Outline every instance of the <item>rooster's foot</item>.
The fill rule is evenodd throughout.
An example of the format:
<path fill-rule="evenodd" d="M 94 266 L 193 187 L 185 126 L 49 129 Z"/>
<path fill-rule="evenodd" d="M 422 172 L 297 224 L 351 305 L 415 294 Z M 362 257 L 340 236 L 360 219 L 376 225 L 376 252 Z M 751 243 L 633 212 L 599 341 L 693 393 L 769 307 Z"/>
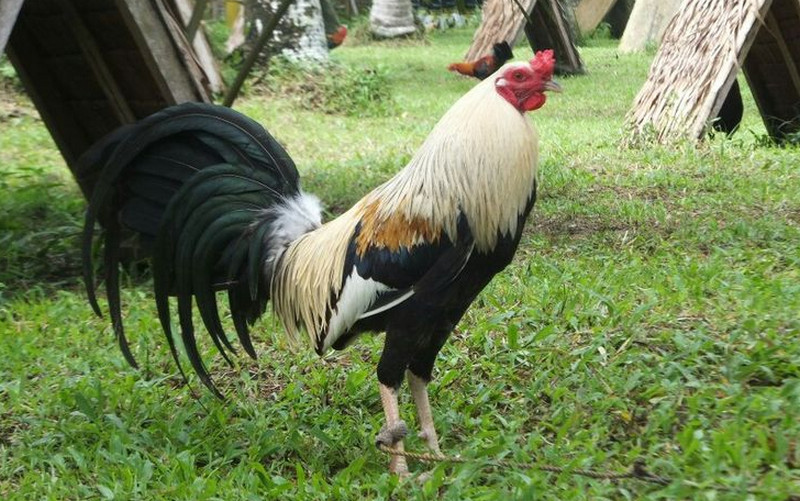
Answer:
<path fill-rule="evenodd" d="M 408 433 L 408 428 L 404 421 L 400 420 L 394 425 L 390 427 L 386 426 L 383 427 L 375 438 L 375 443 L 376 447 L 383 445 L 388 447 L 392 447 L 403 439 Z"/>

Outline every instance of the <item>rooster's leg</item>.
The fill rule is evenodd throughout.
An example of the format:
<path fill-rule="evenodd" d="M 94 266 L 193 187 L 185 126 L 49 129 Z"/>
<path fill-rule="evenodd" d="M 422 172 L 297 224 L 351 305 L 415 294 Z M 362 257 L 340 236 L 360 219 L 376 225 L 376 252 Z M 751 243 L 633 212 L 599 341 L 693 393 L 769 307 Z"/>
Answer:
<path fill-rule="evenodd" d="M 407 370 L 407 378 L 412 395 L 417 411 L 420 428 L 419 436 L 425 441 L 429 449 L 436 454 L 441 454 L 435 429 L 427 389 L 427 381 Z"/>
<path fill-rule="evenodd" d="M 392 387 L 380 383 L 380 394 L 386 420 L 386 425 L 380 432 L 376 438 L 376 445 L 385 445 L 397 451 L 402 452 L 404 448 L 402 440 L 407 432 L 406 424 L 400 419 L 398 400 L 398 390 Z M 408 469 L 405 457 L 401 456 L 393 455 L 390 461 L 389 468 L 390 472 L 402 476 L 408 475 Z"/>

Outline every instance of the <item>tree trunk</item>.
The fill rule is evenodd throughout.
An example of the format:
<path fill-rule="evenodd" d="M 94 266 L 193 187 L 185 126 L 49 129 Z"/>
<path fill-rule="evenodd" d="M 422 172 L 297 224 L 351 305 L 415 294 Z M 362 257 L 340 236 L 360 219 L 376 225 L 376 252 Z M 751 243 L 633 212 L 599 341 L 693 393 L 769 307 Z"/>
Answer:
<path fill-rule="evenodd" d="M 267 50 L 272 54 L 278 52 L 292 62 L 305 63 L 327 63 L 329 59 L 329 53 L 324 28 L 320 0 L 295 0 L 290 6 L 286 14 L 280 21 L 275 31 L 272 42 L 268 43 Z M 281 0 L 255 0 L 252 5 L 255 18 L 257 19 L 256 26 L 260 26 L 268 20 L 278 8 Z"/>
<path fill-rule="evenodd" d="M 226 54 L 230 54 L 236 49 L 245 43 L 245 9 L 242 4 L 231 2 L 226 2 L 226 24 L 230 30 L 230 34 L 225 45 L 225 50 Z"/>
<path fill-rule="evenodd" d="M 288 11 L 285 20 L 281 23 L 276 31 L 276 37 L 283 42 L 293 41 L 282 49 L 282 55 L 294 62 L 327 62 L 329 58 L 322 14 L 320 0 L 296 0 Z M 293 29 L 282 31 L 284 23 L 290 24 Z M 280 1 L 273 1 L 273 5 L 276 9 Z"/>
<path fill-rule="evenodd" d="M 379 37 L 388 38 L 410 35 L 416 31 L 411 0 L 374 0 L 370 13 L 370 27 L 373 34 Z"/>
<path fill-rule="evenodd" d="M 669 22 L 678 11 L 681 1 L 677 0 L 637 0 L 634 5 L 619 46 L 620 53 L 642 51 L 651 43 L 659 43 Z"/>

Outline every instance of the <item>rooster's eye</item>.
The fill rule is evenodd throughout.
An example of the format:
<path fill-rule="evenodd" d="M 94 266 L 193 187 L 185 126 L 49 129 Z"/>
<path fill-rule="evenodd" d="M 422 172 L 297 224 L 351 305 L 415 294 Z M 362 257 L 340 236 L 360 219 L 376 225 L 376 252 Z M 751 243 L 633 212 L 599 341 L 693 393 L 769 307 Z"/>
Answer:
<path fill-rule="evenodd" d="M 516 72 L 512 75 L 515 80 L 520 81 L 524 79 L 524 74 L 521 72 Z"/>

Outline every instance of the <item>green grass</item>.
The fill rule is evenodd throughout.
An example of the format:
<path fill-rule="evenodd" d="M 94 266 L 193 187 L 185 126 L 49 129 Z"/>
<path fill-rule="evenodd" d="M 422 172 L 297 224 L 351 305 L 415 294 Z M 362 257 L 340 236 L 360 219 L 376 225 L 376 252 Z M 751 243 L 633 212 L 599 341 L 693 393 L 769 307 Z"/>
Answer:
<path fill-rule="evenodd" d="M 128 278 L 126 322 L 143 370 L 129 370 L 117 349 L 105 319 L 94 318 L 79 284 L 77 240 L 84 204 L 45 128 L 25 103 L 8 105 L 23 111 L 0 116 L 0 229 L 0 497 L 7 499 L 117 498 L 122 499 L 747 499 L 746 487 L 758 490 L 750 499 L 796 499 L 800 492 L 800 179 L 797 149 L 763 146 L 764 128 L 748 93 L 743 130 L 731 139 L 717 138 L 696 149 L 689 145 L 620 150 L 624 116 L 645 77 L 652 54 L 618 55 L 609 41 L 581 50 L 590 74 L 560 81 L 566 91 L 532 114 L 541 135 L 541 195 L 514 263 L 485 290 L 441 353 L 431 394 L 444 451 L 476 460 L 466 465 L 436 465 L 428 483 L 401 482 L 386 473 L 386 459 L 370 445 L 383 421 L 374 373 L 382 338 L 367 337 L 345 352 L 321 361 L 309 350 L 292 350 L 269 315 L 258 327 L 260 359 L 230 371 L 216 356 L 213 363 L 230 399 L 220 403 L 193 381 L 198 400 L 180 381 L 161 336 L 146 278 Z M 320 195 L 334 215 L 404 165 L 438 118 L 473 82 L 444 71 L 447 63 L 462 57 L 472 33 L 455 29 L 422 41 L 346 45 L 333 53 L 337 63 L 354 68 L 380 68 L 391 87 L 391 110 L 362 118 L 301 108 L 292 97 L 246 95 L 236 106 L 272 131 L 296 159 L 306 189 Z M 650 471 L 676 479 L 664 487 L 626 481 L 616 483 L 524 469 L 485 467 L 489 456 L 575 467 L 624 470 L 641 458 Z M 413 407 L 405 394 L 401 412 L 414 427 Z M 411 438 L 407 447 L 421 450 L 421 441 Z M 412 462 L 415 473 L 431 468 Z"/>

